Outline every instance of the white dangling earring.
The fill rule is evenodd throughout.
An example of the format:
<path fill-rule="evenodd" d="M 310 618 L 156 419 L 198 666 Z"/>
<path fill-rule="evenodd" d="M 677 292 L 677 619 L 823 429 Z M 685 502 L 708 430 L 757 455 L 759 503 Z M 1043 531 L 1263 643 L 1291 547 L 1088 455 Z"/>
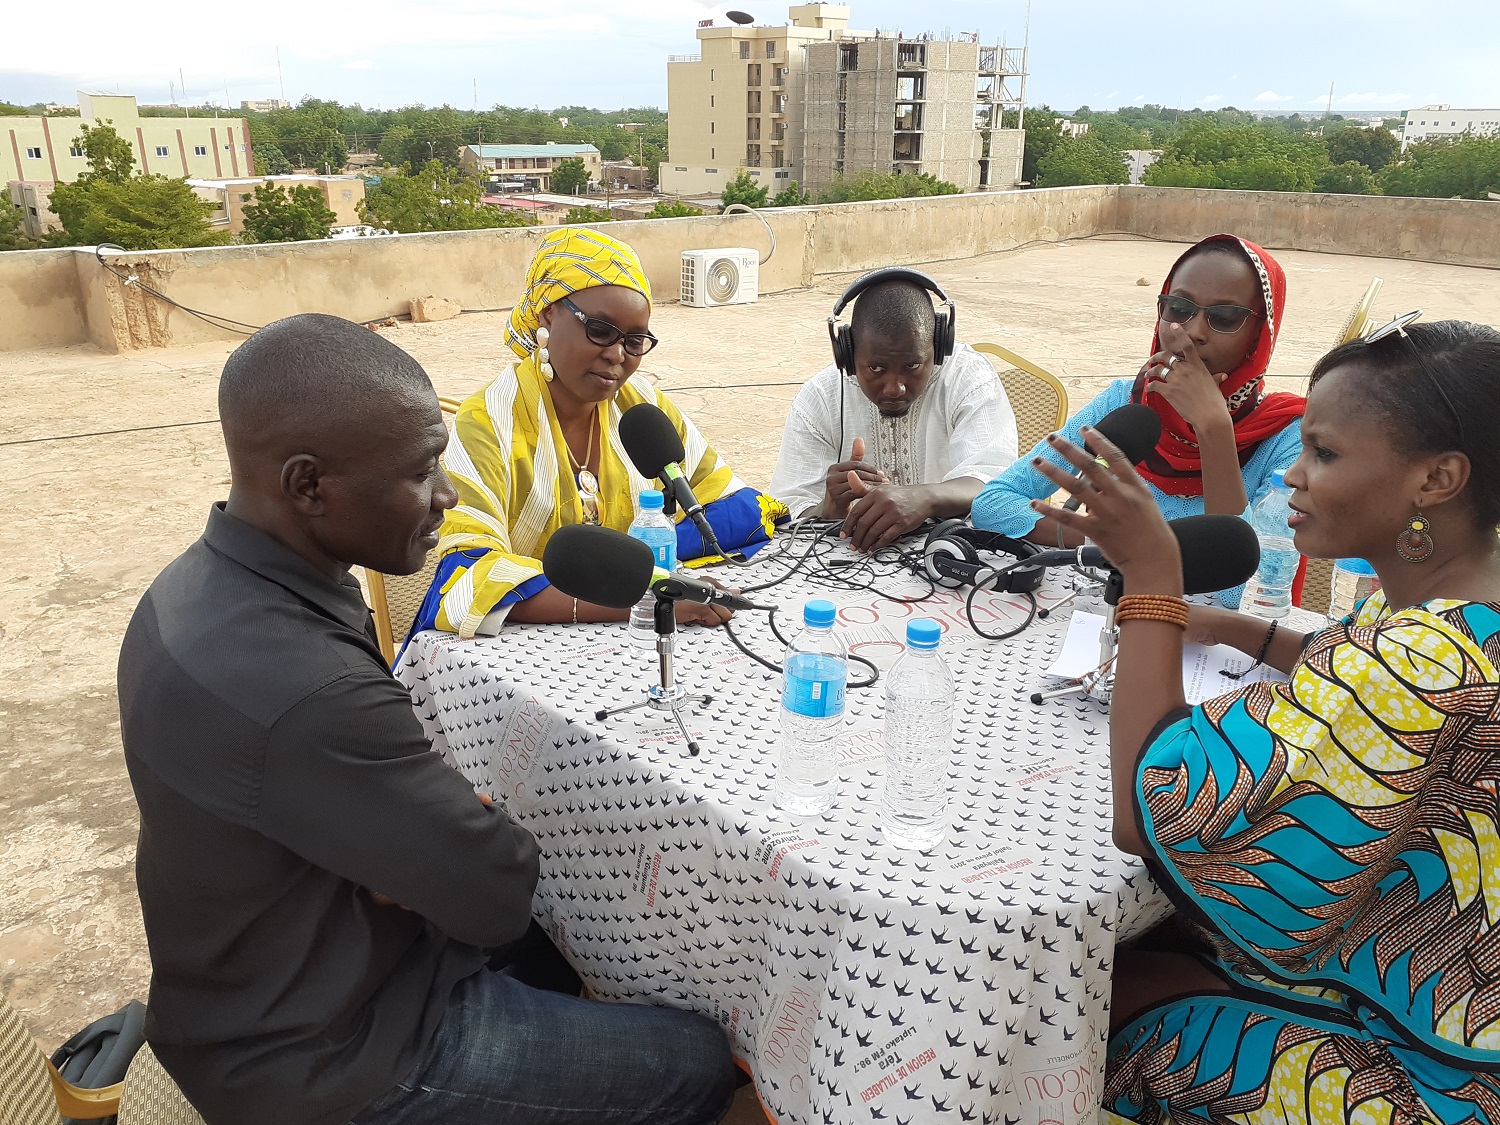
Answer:
<path fill-rule="evenodd" d="M 550 336 L 549 330 L 545 327 L 538 327 L 536 331 L 536 339 L 539 349 L 538 357 L 540 371 L 545 381 L 550 382 L 554 380 L 555 373 L 550 363 L 550 357 L 548 347 Z"/>

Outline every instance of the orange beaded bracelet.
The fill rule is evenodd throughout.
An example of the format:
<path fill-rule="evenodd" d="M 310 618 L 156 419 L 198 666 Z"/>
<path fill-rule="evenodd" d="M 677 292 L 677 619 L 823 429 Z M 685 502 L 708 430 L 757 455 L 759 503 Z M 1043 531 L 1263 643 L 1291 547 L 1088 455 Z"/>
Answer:
<path fill-rule="evenodd" d="M 1186 631 L 1189 621 L 1188 605 L 1182 598 L 1164 595 L 1123 595 L 1116 608 L 1115 619 L 1117 623 L 1133 620 L 1154 621 L 1176 625 Z"/>

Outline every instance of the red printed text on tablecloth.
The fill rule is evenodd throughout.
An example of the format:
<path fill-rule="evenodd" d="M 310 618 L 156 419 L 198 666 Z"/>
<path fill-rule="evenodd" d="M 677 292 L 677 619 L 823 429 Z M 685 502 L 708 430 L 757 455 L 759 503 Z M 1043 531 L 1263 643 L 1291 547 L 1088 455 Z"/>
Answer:
<path fill-rule="evenodd" d="M 979 884 L 1018 871 L 1033 869 L 1044 862 L 1040 852 L 1034 849 L 1021 847 L 994 847 L 967 855 L 956 856 L 948 860 L 948 865 L 961 884 L 968 885 Z"/>
<path fill-rule="evenodd" d="M 756 862 L 764 867 L 768 878 L 777 880 L 781 875 L 785 860 L 789 856 L 819 845 L 821 841 L 818 837 L 805 835 L 801 829 L 790 829 L 770 834 L 762 841 L 755 853 Z"/>
<path fill-rule="evenodd" d="M 521 797 L 526 788 L 526 778 L 538 756 L 551 746 L 555 716 L 535 697 L 526 697 L 508 718 L 503 731 L 495 741 L 496 758 L 492 767 L 493 784 L 497 795 L 509 802 Z"/>
<path fill-rule="evenodd" d="M 1010 768 L 1001 775 L 1012 784 L 1028 788 L 1060 776 L 1077 772 L 1084 768 L 1084 764 L 1076 760 L 1063 760 L 1051 759 L 1024 764 Z"/>
<path fill-rule="evenodd" d="M 806 1092 L 810 1068 L 811 1046 L 816 1027 L 819 1008 L 819 997 L 809 985 L 799 984 L 778 993 L 769 1009 L 769 1016 L 761 1032 L 757 1058 L 761 1070 L 771 1073 L 794 1094 L 800 1095 Z"/>
<path fill-rule="evenodd" d="M 635 852 L 635 864 L 632 887 L 642 898 L 646 909 L 654 908 L 663 864 L 663 851 L 658 847 L 652 847 L 643 842 L 636 845 Z"/>

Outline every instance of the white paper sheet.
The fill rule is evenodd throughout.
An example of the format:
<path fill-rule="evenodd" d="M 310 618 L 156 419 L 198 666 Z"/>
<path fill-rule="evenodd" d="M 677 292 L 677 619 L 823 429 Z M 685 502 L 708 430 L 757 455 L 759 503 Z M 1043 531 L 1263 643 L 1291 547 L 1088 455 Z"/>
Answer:
<path fill-rule="evenodd" d="M 1183 678 L 1186 701 L 1191 706 L 1259 681 L 1284 681 L 1287 677 L 1280 672 L 1263 664 L 1237 680 L 1221 674 L 1225 671 L 1243 671 L 1251 665 L 1252 657 L 1228 645 L 1206 646 L 1190 643 L 1184 645 L 1183 660 Z"/>
<path fill-rule="evenodd" d="M 1105 620 L 1104 616 L 1076 610 L 1070 620 L 1068 631 L 1056 659 L 1046 670 L 1046 675 L 1064 679 L 1077 679 L 1094 670 L 1099 664 L 1100 643 L 1099 636 Z"/>

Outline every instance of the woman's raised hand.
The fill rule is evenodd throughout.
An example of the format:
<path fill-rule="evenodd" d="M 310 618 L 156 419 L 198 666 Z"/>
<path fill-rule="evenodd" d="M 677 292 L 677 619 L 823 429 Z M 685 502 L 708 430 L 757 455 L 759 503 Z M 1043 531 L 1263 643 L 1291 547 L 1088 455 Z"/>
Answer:
<path fill-rule="evenodd" d="M 1150 491 L 1119 449 L 1095 429 L 1085 426 L 1082 436 L 1099 454 L 1098 460 L 1057 433 L 1046 439 L 1059 455 L 1081 472 L 1077 477 L 1039 456 L 1031 464 L 1055 485 L 1084 502 L 1087 511 L 1069 511 L 1041 500 L 1031 502 L 1034 510 L 1081 534 L 1098 546 L 1124 577 L 1129 592 L 1182 594 L 1182 574 L 1180 550 Z"/>

